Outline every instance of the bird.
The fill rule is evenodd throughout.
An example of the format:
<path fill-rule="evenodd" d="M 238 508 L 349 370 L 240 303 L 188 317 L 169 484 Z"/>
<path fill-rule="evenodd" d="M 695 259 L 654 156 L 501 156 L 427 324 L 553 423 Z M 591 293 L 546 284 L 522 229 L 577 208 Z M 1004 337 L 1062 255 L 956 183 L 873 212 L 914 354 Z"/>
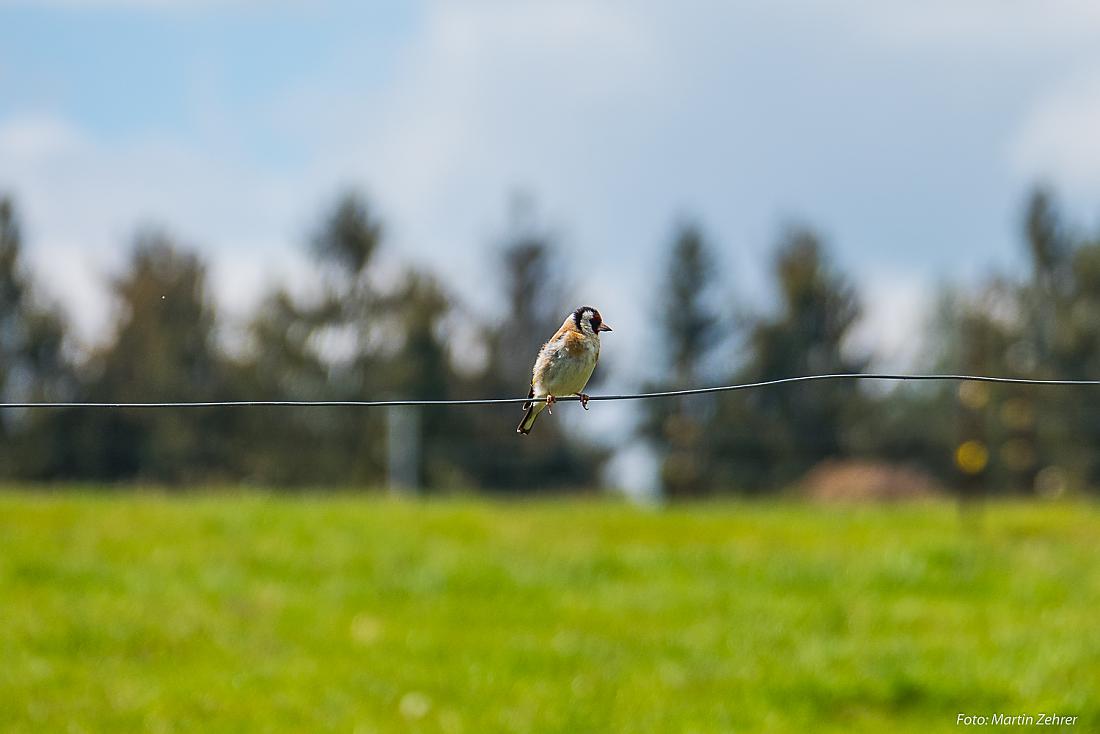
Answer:
<path fill-rule="evenodd" d="M 526 413 L 516 432 L 527 435 L 539 415 L 545 408 L 550 414 L 556 397 L 565 396 L 578 396 L 584 410 L 588 410 L 589 397 L 581 392 L 589 380 L 597 364 L 600 350 L 600 333 L 614 331 L 603 320 L 599 310 L 590 306 L 581 306 L 568 315 L 560 328 L 540 349 L 533 369 L 529 398 L 522 406 Z M 545 398 L 538 401 L 533 398 Z"/>

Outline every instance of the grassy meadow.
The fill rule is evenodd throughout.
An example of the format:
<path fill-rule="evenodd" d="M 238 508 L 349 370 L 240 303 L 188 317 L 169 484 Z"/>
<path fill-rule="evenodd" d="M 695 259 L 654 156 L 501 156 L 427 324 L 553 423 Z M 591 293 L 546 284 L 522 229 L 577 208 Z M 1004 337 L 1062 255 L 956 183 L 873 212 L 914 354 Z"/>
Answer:
<path fill-rule="evenodd" d="M 470 499 L 411 502 L 352 495 L 188 494 L 0 491 L 0 730 L 34 732 L 758 732 L 956 731 L 956 714 L 1076 714 L 1075 731 L 1100 731 L 1100 507 L 1093 504 L 994 504 L 968 517 L 949 504 L 886 506 L 718 503 L 649 510 L 597 499 L 499 503 Z"/>

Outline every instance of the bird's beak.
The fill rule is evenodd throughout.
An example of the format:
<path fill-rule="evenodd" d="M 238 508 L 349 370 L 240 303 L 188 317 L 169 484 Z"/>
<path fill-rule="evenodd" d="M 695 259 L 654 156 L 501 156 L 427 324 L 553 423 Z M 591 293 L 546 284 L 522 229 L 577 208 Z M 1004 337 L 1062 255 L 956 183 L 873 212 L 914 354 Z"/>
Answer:
<path fill-rule="evenodd" d="M 612 332 L 613 330 L 611 327 L 604 323 L 601 323 L 598 329 L 598 332 Z"/>

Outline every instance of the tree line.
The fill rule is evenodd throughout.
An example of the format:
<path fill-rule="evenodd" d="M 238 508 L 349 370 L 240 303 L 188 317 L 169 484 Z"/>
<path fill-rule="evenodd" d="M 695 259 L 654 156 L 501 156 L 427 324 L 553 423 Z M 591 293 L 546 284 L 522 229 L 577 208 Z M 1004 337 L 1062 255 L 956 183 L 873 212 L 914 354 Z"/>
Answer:
<path fill-rule="evenodd" d="M 566 274 L 553 237 L 519 217 L 486 257 L 506 320 L 475 313 L 435 273 L 409 266 L 381 278 L 378 253 L 385 245 L 385 228 L 365 196 L 347 191 L 325 211 L 306 245 L 320 276 L 307 296 L 275 285 L 248 317 L 243 339 L 227 345 L 202 258 L 163 231 L 143 230 L 134 238 L 125 267 L 109 283 L 116 316 L 105 337 L 91 348 L 77 349 L 63 311 L 47 299 L 27 266 L 18 213 L 11 197 L 0 196 L 0 394 L 5 402 L 114 402 L 260 400 L 459 399 L 522 395 L 537 348 L 575 304 L 567 303 Z M 247 482 L 265 486 L 379 486 L 385 483 L 395 441 L 415 440 L 415 476 L 427 488 L 514 492 L 596 488 L 611 450 L 595 436 L 568 431 L 559 420 L 540 423 L 537 436 L 523 441 L 512 431 L 513 414 L 491 409 L 416 411 L 416 420 L 399 433 L 386 411 L 345 409 L 213 409 L 196 410 L 7 410 L 0 412 L 0 477 L 25 481 L 153 482 L 170 486 Z M 669 497 L 781 491 L 824 460 L 854 458 L 915 466 L 955 488 L 986 486 L 1018 493 L 1100 486 L 1100 417 L 1082 391 L 969 383 L 907 386 L 885 391 L 840 381 L 644 402 L 636 433 L 659 457 L 661 486 Z M 851 335 L 864 309 L 854 283 L 831 259 L 826 241 L 810 227 L 788 228 L 775 245 L 771 273 L 778 304 L 763 311 L 735 302 L 717 264 L 720 249 L 699 225 L 687 221 L 674 229 L 651 286 L 664 297 L 653 307 L 655 370 L 644 390 L 867 370 L 872 358 L 853 349 Z M 1049 191 L 1038 189 L 1025 200 L 1022 235 L 1031 268 L 1024 276 L 991 275 L 976 286 L 943 285 L 923 343 L 928 357 L 918 368 L 1030 377 L 1084 379 L 1100 375 L 1100 235 L 1073 228 Z M 453 359 L 458 340 L 465 358 Z"/>

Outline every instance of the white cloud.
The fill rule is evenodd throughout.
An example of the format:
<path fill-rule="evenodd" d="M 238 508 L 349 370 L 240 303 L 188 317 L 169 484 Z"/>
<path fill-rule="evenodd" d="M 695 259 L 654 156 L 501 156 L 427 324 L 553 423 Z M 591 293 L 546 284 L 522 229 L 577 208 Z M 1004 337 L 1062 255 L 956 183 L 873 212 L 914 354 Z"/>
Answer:
<path fill-rule="evenodd" d="M 620 174 L 614 170 L 588 171 L 591 134 L 614 142 L 620 123 L 613 115 L 597 114 L 599 106 L 640 94 L 655 72 L 649 30 L 624 9 L 576 2 L 555 7 L 436 3 L 429 8 L 424 26 L 401 55 L 394 75 L 379 89 L 348 94 L 349 67 L 340 79 L 322 78 L 283 90 L 260 112 L 273 113 L 269 120 L 228 120 L 246 135 L 249 125 L 271 124 L 279 133 L 307 141 L 308 161 L 297 170 L 266 174 L 241 162 L 218 129 L 195 140 L 147 135 L 118 142 L 102 140 L 55 116 L 25 115 L 0 121 L 0 184 L 17 191 L 32 232 L 31 255 L 47 267 L 47 279 L 62 283 L 84 335 L 94 334 L 106 317 L 99 285 L 75 287 L 82 273 L 95 282 L 118 265 L 127 240 L 139 224 L 154 223 L 217 256 L 216 270 L 233 261 L 234 278 L 214 273 L 217 286 L 241 311 L 258 279 L 242 277 L 245 258 L 289 257 L 322 201 L 344 183 L 365 182 L 388 225 L 389 251 L 432 265 L 482 308 L 493 306 L 483 278 L 496 277 L 483 258 L 503 225 L 508 194 L 526 188 L 586 226 L 599 203 L 593 192 Z M 592 267 L 574 283 L 577 292 L 614 290 L 621 298 L 603 300 L 629 327 L 627 281 L 617 280 L 615 288 L 594 288 L 599 269 Z M 55 277 L 51 264 L 63 250 L 72 272 Z M 566 256 L 571 260 L 583 243 L 574 240 Z"/>
<path fill-rule="evenodd" d="M 1082 0 L 1059 0 L 1044 3 L 1022 2 L 1014 0 L 972 0 L 962 3 L 951 0 L 929 0 L 919 3 L 883 3 L 856 1 L 846 3 L 841 7 L 862 25 L 891 41 L 922 45 L 960 45 L 975 51 L 980 48 L 997 47 L 1017 54 L 1023 49 L 1039 47 L 1063 47 L 1070 43 L 1095 41 L 1100 33 L 1100 5 Z M 822 7 L 833 10 L 836 6 L 830 3 Z"/>
<path fill-rule="evenodd" d="M 100 336 L 109 314 L 105 278 L 120 266 L 133 236 L 140 226 L 161 227 L 187 245 L 217 258 L 213 265 L 218 295 L 238 307 L 259 293 L 261 278 L 241 277 L 240 258 L 246 254 L 256 273 L 289 272 L 281 263 L 294 263 L 294 243 L 300 233 L 293 182 L 274 180 L 237 162 L 169 140 L 150 138 L 119 143 L 101 142 L 63 119 L 37 115 L 0 120 L 0 189 L 15 194 L 25 223 L 27 254 L 45 288 L 68 306 L 80 334 L 85 340 Z M 237 277 L 223 279 L 217 271 L 228 263 L 238 263 Z"/>
<path fill-rule="evenodd" d="M 1079 196 L 1083 194 L 1091 198 L 1100 196 L 1100 119 L 1100 66 L 1095 74 L 1065 85 L 1040 99 L 1021 125 L 1009 148 L 1009 155 L 1016 171 L 1024 179 L 1042 178 L 1067 188 Z"/>
<path fill-rule="evenodd" d="M 138 10 L 195 10 L 222 7 L 259 6 L 264 5 L 258 0 L 0 0 L 0 7 L 42 7 L 42 6 L 73 10 L 89 10 L 115 8 Z"/>
<path fill-rule="evenodd" d="M 886 371 L 909 371 L 926 367 L 927 322 L 934 299 L 934 294 L 925 278 L 902 272 L 880 270 L 857 274 L 860 295 L 863 303 L 863 315 L 853 331 L 847 346 L 860 354 L 872 354 L 875 368 Z"/>
<path fill-rule="evenodd" d="M 81 147 L 84 143 L 78 131 L 64 121 L 48 116 L 39 115 L 20 117 L 7 121 L 0 130 L 0 155 L 3 159 L 16 164 L 24 163 L 43 163 L 71 153 Z"/>
<path fill-rule="evenodd" d="M 30 225 L 32 254 L 79 304 L 75 310 L 89 333 L 104 309 L 88 306 L 101 274 L 117 266 L 128 237 L 141 222 L 157 222 L 216 257 L 214 285 L 240 312 L 268 270 L 293 273 L 298 243 L 318 206 L 343 182 L 364 182 L 388 223 L 390 251 L 432 264 L 483 310 L 494 305 L 485 279 L 495 277 L 485 255 L 505 219 L 506 196 L 517 187 L 533 191 L 550 222 L 564 225 L 573 296 L 596 301 L 625 335 L 645 329 L 660 245 L 676 215 L 698 213 L 734 263 L 765 243 L 778 207 L 812 210 L 823 180 L 833 182 L 834 203 L 852 195 L 832 161 L 868 154 L 858 134 L 860 97 L 853 92 L 826 110 L 781 105 L 768 117 L 775 89 L 761 58 L 783 63 L 782 36 L 794 21 L 852 23 L 885 42 L 999 44 L 1072 42 L 1093 37 L 1100 25 L 1100 14 L 1090 3 L 1044 6 L 988 1 L 964 5 L 937 1 L 910 8 L 852 1 L 842 5 L 789 3 L 751 12 L 719 4 L 683 11 L 656 4 L 566 2 L 554 4 L 428 2 L 422 22 L 377 87 L 356 85 L 377 57 L 349 49 L 339 75 L 321 64 L 312 78 L 308 62 L 294 84 L 275 87 L 249 118 L 214 119 L 236 128 L 216 146 L 210 140 L 147 136 L 107 142 L 57 117 L 24 115 L 0 121 L 0 183 L 19 194 Z M 1012 154 L 1026 174 L 1045 165 L 1086 184 L 1099 168 L 1095 146 L 1096 93 L 1090 89 L 1044 99 L 1022 131 Z M 244 161 L 231 144 L 259 127 L 306 142 L 303 165 L 273 174 Z M 863 327 L 869 345 L 880 329 L 887 353 L 901 348 L 889 342 L 900 313 Z M 793 117 L 820 113 L 833 122 L 835 134 L 790 122 Z M 646 364 L 643 338 L 623 347 L 623 365 Z M 758 56 L 738 56 L 771 29 L 777 48 Z M 189 6 L 169 0 L 114 0 L 150 7 Z M 897 102 L 886 98 L 869 104 L 874 112 Z M 813 161 L 833 147 L 837 157 Z"/>
<path fill-rule="evenodd" d="M 621 127 L 619 122 L 592 114 L 600 101 L 625 99 L 647 78 L 645 33 L 628 11 L 617 13 L 603 6 L 575 2 L 548 6 L 477 3 L 435 3 L 429 8 L 423 29 L 401 56 L 400 68 L 382 93 L 348 96 L 345 88 L 297 90 L 314 104 L 307 106 L 293 100 L 283 107 L 301 111 L 297 129 L 316 133 L 318 123 L 329 133 L 316 153 L 324 174 L 331 179 L 366 176 L 377 183 L 388 207 L 409 227 L 409 240 L 436 239 L 429 247 L 441 245 L 436 235 L 453 237 L 457 214 L 460 227 L 487 226 L 483 212 L 471 212 L 466 204 L 474 197 L 502 210 L 508 190 L 519 185 L 562 192 L 587 186 L 575 176 L 588 137 Z M 319 121 L 315 109 L 327 110 Z"/>
<path fill-rule="evenodd" d="M 615 257 L 638 247 L 606 238 L 606 231 L 628 231 L 633 222 L 613 222 L 606 201 L 639 181 L 622 181 L 630 170 L 614 166 L 616 159 L 636 155 L 637 132 L 624 129 L 623 116 L 643 107 L 661 73 L 652 18 L 627 6 L 569 2 L 552 6 L 442 2 L 429 4 L 423 27 L 400 55 L 396 71 L 383 89 L 349 94 L 346 84 L 332 85 L 328 78 L 300 84 L 272 105 L 277 123 L 297 138 L 314 141 L 308 179 L 315 182 L 366 181 L 387 220 L 390 248 L 443 271 L 448 281 L 485 313 L 495 312 L 493 280 L 498 273 L 487 255 L 507 222 L 507 200 L 517 189 L 533 193 L 550 228 L 564 227 L 565 258 L 572 264 L 585 257 L 585 267 L 571 268 L 571 297 L 592 299 L 628 331 L 646 318 L 635 303 L 650 263 L 639 257 Z M 660 116 L 638 112 L 637 125 L 656 144 L 660 136 Z M 613 261 L 619 277 L 608 281 L 606 271 Z M 662 217 L 659 211 L 644 211 L 638 218 Z M 349 72 L 354 77 L 357 59 L 348 58 Z"/>

